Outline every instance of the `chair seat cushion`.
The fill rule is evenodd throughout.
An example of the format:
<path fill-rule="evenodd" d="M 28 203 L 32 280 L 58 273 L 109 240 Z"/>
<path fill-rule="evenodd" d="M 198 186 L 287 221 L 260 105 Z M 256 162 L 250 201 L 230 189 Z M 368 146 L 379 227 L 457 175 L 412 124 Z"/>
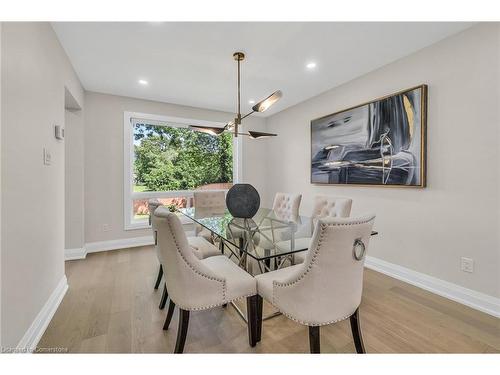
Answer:
<path fill-rule="evenodd" d="M 226 301 L 228 302 L 240 298 L 250 296 L 256 294 L 256 283 L 255 278 L 239 267 L 227 257 L 223 255 L 213 256 L 202 260 L 201 262 L 218 276 L 226 280 Z"/>
<path fill-rule="evenodd" d="M 298 249 L 308 249 L 311 241 L 311 237 L 305 237 L 301 238 L 296 238 L 295 241 L 295 248 Z M 307 251 L 301 251 L 294 254 L 294 259 L 296 264 L 302 263 L 304 262 Z M 281 241 L 276 243 L 276 246 L 283 249 L 290 249 L 291 245 L 290 240 L 286 240 L 288 241 Z"/>
<path fill-rule="evenodd" d="M 269 302 L 273 304 L 273 281 L 281 282 L 286 280 L 292 275 L 297 272 L 297 269 L 302 265 L 296 265 L 284 268 L 278 270 L 265 273 L 255 276 L 257 283 L 257 293 Z"/>
<path fill-rule="evenodd" d="M 196 236 L 197 237 L 188 237 L 188 242 L 190 246 L 193 250 L 193 252 L 198 259 L 203 259 L 218 255 L 222 255 L 218 248 L 206 240 L 205 238 Z"/>
<path fill-rule="evenodd" d="M 206 228 L 202 228 L 202 226 L 196 234 L 196 236 L 203 238 L 210 242 L 212 242 L 212 235 L 211 231 Z"/>

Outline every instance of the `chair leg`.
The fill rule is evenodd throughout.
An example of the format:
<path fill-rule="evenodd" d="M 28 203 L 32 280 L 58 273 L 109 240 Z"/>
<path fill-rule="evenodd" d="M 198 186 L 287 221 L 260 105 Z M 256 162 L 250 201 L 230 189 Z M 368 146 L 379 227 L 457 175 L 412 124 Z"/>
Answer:
<path fill-rule="evenodd" d="M 262 320 L 263 312 L 263 299 L 260 295 L 256 295 L 257 303 L 256 309 L 257 307 L 256 326 L 256 341 L 259 342 L 261 341 L 262 326 L 263 318 Z"/>
<path fill-rule="evenodd" d="M 247 298 L 247 320 L 249 343 L 250 347 L 255 347 L 258 341 L 257 337 L 258 333 L 258 329 L 257 326 L 258 322 L 257 311 L 258 303 L 257 299 L 261 296 L 255 295 Z"/>
<path fill-rule="evenodd" d="M 170 299 L 168 311 L 167 315 L 163 328 L 163 330 L 168 330 L 171 320 L 172 319 L 175 307 L 175 303 Z"/>
<path fill-rule="evenodd" d="M 310 353 L 314 354 L 316 353 L 320 353 L 320 327 L 318 326 L 309 326 L 309 337 L 310 349 Z"/>
<path fill-rule="evenodd" d="M 360 324 L 359 311 L 359 307 L 358 307 L 353 315 L 351 315 L 350 320 L 351 329 L 355 346 L 357 354 L 362 354 L 366 353 L 362 337 Z"/>
<path fill-rule="evenodd" d="M 190 312 L 187 310 L 179 309 L 179 321 L 177 337 L 174 353 L 183 353 L 185 343 L 188 329 L 189 320 L 189 316 Z"/>
<path fill-rule="evenodd" d="M 165 283 L 161 300 L 160 299 L 159 309 L 164 309 L 165 306 L 168 298 L 168 294 L 167 290 L 166 283 Z"/>
<path fill-rule="evenodd" d="M 163 269 L 161 263 L 159 269 L 159 270 L 156 282 L 154 288 L 155 290 L 158 289 L 159 286 L 163 275 Z"/>

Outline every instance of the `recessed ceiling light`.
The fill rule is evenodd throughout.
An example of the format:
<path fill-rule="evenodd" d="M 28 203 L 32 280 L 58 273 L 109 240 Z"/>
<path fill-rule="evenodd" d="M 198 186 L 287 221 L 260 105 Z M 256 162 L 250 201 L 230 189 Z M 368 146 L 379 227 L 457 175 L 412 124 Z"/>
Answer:
<path fill-rule="evenodd" d="M 309 62 L 308 64 L 307 62 L 306 68 L 309 69 L 314 69 L 316 67 L 316 63 L 314 62 Z"/>
<path fill-rule="evenodd" d="M 139 84 L 144 85 L 148 85 L 148 81 L 143 79 L 139 79 L 138 82 Z"/>
<path fill-rule="evenodd" d="M 249 100 L 249 102 L 247 103 L 251 104 L 255 104 L 255 100 Z"/>

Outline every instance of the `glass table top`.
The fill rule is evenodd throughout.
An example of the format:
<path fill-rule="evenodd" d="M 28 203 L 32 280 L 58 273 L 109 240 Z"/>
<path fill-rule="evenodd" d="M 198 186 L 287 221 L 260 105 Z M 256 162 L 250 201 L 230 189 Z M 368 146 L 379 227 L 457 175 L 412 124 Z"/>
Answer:
<path fill-rule="evenodd" d="M 202 227 L 207 229 L 216 236 L 221 238 L 230 251 L 238 253 L 244 253 L 258 261 L 264 261 L 307 250 L 312 234 L 312 219 L 303 215 L 290 219 L 285 219 L 278 216 L 272 209 L 262 208 L 250 219 L 234 218 L 225 207 L 208 209 L 191 207 L 177 210 Z"/>

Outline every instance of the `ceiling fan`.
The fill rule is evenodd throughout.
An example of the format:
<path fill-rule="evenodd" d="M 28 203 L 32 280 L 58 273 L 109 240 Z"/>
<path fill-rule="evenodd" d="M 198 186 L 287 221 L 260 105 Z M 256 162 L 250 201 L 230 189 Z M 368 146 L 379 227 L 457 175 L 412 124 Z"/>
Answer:
<path fill-rule="evenodd" d="M 264 112 L 282 97 L 282 92 L 278 90 L 274 92 L 266 98 L 258 102 L 252 107 L 252 111 L 242 116 L 240 110 L 240 63 L 244 60 L 245 56 L 243 52 L 236 52 L 232 55 L 237 64 L 237 85 L 238 89 L 237 94 L 237 113 L 235 118 L 223 127 L 215 127 L 195 125 L 188 126 L 190 129 L 214 135 L 219 135 L 225 132 L 233 133 L 234 136 L 243 135 L 251 137 L 253 139 L 275 136 L 277 136 L 277 134 L 254 131 L 242 132 L 239 131 L 239 126 L 241 126 L 241 121 L 255 112 Z"/>

